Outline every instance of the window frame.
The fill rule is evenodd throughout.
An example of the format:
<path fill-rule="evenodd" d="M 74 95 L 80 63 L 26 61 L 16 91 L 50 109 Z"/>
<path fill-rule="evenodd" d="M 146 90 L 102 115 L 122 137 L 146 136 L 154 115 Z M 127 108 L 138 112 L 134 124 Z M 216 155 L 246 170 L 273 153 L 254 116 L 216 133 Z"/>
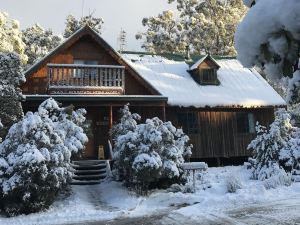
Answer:
<path fill-rule="evenodd" d="M 198 114 L 197 112 L 180 112 L 178 113 L 177 114 L 177 120 L 178 124 L 184 131 L 186 133 L 189 135 L 198 134 L 200 133 L 200 127 L 199 123 Z"/>
<path fill-rule="evenodd" d="M 218 83 L 217 74 L 217 70 L 214 68 L 201 68 L 200 71 L 200 75 L 199 73 L 200 78 L 200 82 L 201 84 L 210 85 L 217 85 Z M 208 79 L 209 78 L 211 79 Z"/>
<path fill-rule="evenodd" d="M 255 134 L 255 118 L 253 113 L 251 112 L 237 112 L 236 115 L 236 119 L 237 133 L 240 134 Z"/>

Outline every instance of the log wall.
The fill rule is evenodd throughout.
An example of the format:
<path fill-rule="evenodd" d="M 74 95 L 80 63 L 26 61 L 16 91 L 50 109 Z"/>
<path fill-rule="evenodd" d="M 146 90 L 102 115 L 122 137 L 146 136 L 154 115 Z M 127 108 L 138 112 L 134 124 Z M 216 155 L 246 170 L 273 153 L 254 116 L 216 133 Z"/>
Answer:
<path fill-rule="evenodd" d="M 98 65 L 120 65 L 109 53 L 92 38 L 88 36 L 84 36 L 78 40 L 66 49 L 59 52 L 49 59 L 49 61 L 38 70 L 26 78 L 27 79 L 26 83 L 22 86 L 23 94 L 48 94 L 48 72 L 47 65 L 48 63 L 55 64 L 73 64 L 74 60 L 82 59 L 83 60 L 94 60 L 98 61 Z M 151 92 L 146 88 L 132 75 L 132 71 L 125 67 L 125 95 L 151 95 Z"/>
<path fill-rule="evenodd" d="M 227 157 L 248 156 L 251 154 L 247 149 L 247 147 L 250 142 L 256 135 L 252 133 L 237 133 L 237 121 L 236 114 L 239 112 L 250 112 L 254 114 L 255 121 L 259 121 L 263 125 L 269 125 L 274 119 L 274 108 L 248 109 L 198 109 L 188 108 L 168 107 L 166 113 L 167 119 L 173 122 L 177 127 L 181 126 L 178 123 L 178 114 L 184 112 L 192 112 L 196 114 L 199 131 L 195 133 L 188 134 L 194 147 L 192 158 L 197 159 L 204 158 Z M 188 132 L 184 129 L 186 133 Z"/>

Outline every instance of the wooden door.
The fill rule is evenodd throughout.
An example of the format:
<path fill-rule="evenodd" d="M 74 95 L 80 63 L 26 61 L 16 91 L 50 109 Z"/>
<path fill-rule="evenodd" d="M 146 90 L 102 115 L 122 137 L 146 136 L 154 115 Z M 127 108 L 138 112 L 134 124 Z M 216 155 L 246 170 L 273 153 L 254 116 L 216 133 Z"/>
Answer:
<path fill-rule="evenodd" d="M 108 146 L 109 134 L 109 107 L 102 107 L 101 109 L 97 111 L 97 117 L 95 125 L 94 140 L 94 146 L 96 150 L 97 153 L 98 151 L 99 146 L 103 146 L 104 150 L 105 157 L 107 160 L 109 152 Z"/>

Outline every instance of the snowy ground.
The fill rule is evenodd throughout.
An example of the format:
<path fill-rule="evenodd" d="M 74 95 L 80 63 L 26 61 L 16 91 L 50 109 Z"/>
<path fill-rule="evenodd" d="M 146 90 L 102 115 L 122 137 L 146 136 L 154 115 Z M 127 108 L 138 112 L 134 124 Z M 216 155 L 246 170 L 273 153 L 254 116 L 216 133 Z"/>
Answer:
<path fill-rule="evenodd" d="M 113 224 L 117 225 L 126 224 L 153 224 L 157 225 L 196 224 L 294 224 L 300 220 L 300 183 L 295 183 L 288 187 L 280 187 L 276 189 L 266 190 L 262 182 L 249 180 L 250 173 L 242 166 L 236 167 L 210 168 L 205 176 L 205 180 L 209 180 L 209 184 L 197 180 L 197 189 L 196 193 L 169 193 L 165 191 L 155 191 L 148 197 L 138 197 L 133 193 L 129 192 L 119 183 L 107 181 L 99 185 L 91 186 L 74 186 L 72 195 L 66 199 L 58 201 L 47 211 L 26 216 L 20 216 L 13 218 L 0 218 L 0 224 L 19 224 L 21 225 L 42 224 Z M 235 193 L 228 193 L 225 180 L 233 176 L 238 177 L 242 183 L 242 188 Z M 204 186 L 210 186 L 210 188 L 203 190 Z"/>

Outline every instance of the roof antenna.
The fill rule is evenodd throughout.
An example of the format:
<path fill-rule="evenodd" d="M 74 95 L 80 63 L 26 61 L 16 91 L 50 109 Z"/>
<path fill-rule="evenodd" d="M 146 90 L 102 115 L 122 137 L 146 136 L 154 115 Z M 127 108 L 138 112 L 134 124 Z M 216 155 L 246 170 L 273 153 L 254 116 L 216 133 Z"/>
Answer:
<path fill-rule="evenodd" d="M 82 0 L 82 14 L 81 18 L 83 18 L 84 10 L 84 8 L 85 0 Z"/>

